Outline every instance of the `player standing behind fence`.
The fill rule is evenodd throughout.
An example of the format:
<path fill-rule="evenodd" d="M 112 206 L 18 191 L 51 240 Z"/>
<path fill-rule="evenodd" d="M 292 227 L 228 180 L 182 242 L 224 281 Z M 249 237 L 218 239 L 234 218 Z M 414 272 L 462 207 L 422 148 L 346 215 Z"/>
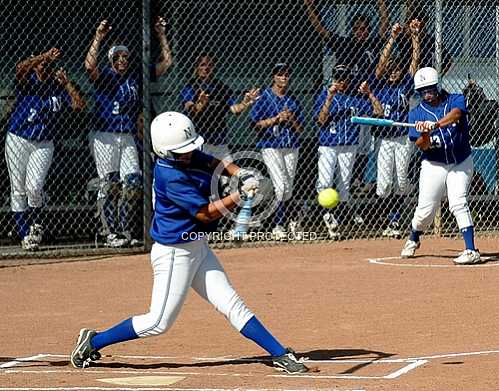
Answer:
<path fill-rule="evenodd" d="M 94 86 L 95 110 L 95 132 L 91 138 L 90 143 L 101 185 L 98 197 L 99 207 L 103 214 L 107 233 L 106 244 L 111 247 L 122 247 L 131 242 L 130 222 L 132 207 L 142 196 L 142 177 L 137 150 L 134 140 L 142 105 L 140 80 L 140 76 L 132 73 L 129 66 L 130 54 L 128 47 L 119 44 L 111 46 L 107 54 L 109 64 L 101 69 L 97 67 L 99 51 L 102 41 L 112 28 L 106 19 L 99 24 L 85 60 L 85 67 Z M 171 56 L 164 46 L 166 40 L 160 39 L 163 60 L 153 68 L 157 77 L 166 70 L 171 62 Z M 159 35 L 164 35 L 163 23 L 156 23 L 155 28 Z"/>
<path fill-rule="evenodd" d="M 450 210 L 454 214 L 465 243 L 465 249 L 458 257 L 454 259 L 454 263 L 462 265 L 482 262 L 480 255 L 474 244 L 474 233 L 473 224 L 467 200 L 467 195 L 474 169 L 469 140 L 469 127 L 467 119 L 467 109 L 464 96 L 460 94 L 450 94 L 439 88 L 437 71 L 429 66 L 418 70 L 415 75 L 414 80 L 416 90 L 421 96 L 422 100 L 420 104 L 409 113 L 409 123 L 415 123 L 415 128 L 410 128 L 409 137 L 422 151 L 423 158 L 420 174 L 418 204 L 412 220 L 412 231 L 401 253 L 402 258 L 414 257 L 415 252 L 420 246 L 420 236 L 432 221 L 446 191 Z"/>
<path fill-rule="evenodd" d="M 383 236 L 401 238 L 401 232 L 399 224 L 400 212 L 408 190 L 408 168 L 412 153 L 412 143 L 409 139 L 406 128 L 400 127 L 379 127 L 377 131 L 378 141 L 377 168 L 377 182 L 376 195 L 382 199 L 381 206 L 389 205 L 388 216 L 388 226 L 383 232 Z M 409 97 L 414 88 L 413 77 L 418 67 L 419 55 L 419 20 L 414 20 L 409 23 L 412 34 L 412 59 L 408 73 L 404 71 L 398 58 L 391 58 L 392 50 L 397 39 L 404 30 L 398 22 L 393 26 L 391 35 L 383 50 L 373 78 L 369 81 L 370 86 L 383 107 L 384 118 L 400 122 L 407 122 L 409 107 L 408 103 Z M 395 181 L 394 198 L 388 203 L 386 199 L 392 192 Z"/>
<path fill-rule="evenodd" d="M 288 64 L 278 62 L 272 70 L 272 82 L 271 87 L 265 89 L 251 110 L 251 120 L 258 137 L 257 147 L 262 149 L 262 156 L 268 172 L 271 178 L 278 203 L 273 222 L 272 236 L 276 240 L 283 240 L 287 236 L 285 226 L 287 219 L 287 202 L 292 196 L 299 150 L 299 135 L 303 129 L 303 117 L 301 108 L 299 103 L 288 91 L 290 79 L 290 70 Z M 289 228 L 293 233 L 300 230 L 296 221 L 289 220 Z"/>
<path fill-rule="evenodd" d="M 58 116 L 62 114 L 64 109 L 69 108 L 80 112 L 86 104 L 62 68 L 56 70 L 57 62 L 62 56 L 61 51 L 55 47 L 48 51 L 20 62 L 16 67 L 16 100 L 10 120 L 6 139 L 5 152 L 11 187 L 11 209 L 14 213 L 18 232 L 24 250 L 37 250 L 44 234 L 40 215 L 43 204 L 43 188 L 52 160 L 54 149 L 55 127 Z"/>
<path fill-rule="evenodd" d="M 339 177 L 336 181 L 341 203 L 338 209 L 337 216 L 342 224 L 347 216 L 353 219 L 354 211 L 346 210 L 346 206 L 350 198 L 350 185 L 353 167 L 358 147 L 360 127 L 351 123 L 350 118 L 354 116 L 371 115 L 382 116 L 382 105 L 370 91 L 366 81 L 361 84 L 358 91 L 369 99 L 362 98 L 351 86 L 352 76 L 349 67 L 342 65 L 336 65 L 333 70 L 332 78 L 333 82 L 329 88 L 324 88 L 315 101 L 313 114 L 315 122 L 319 125 L 319 144 L 318 179 L 316 187 L 317 192 L 333 186 L 336 173 L 339 173 Z M 335 216 L 327 211 L 323 216 L 331 239 L 337 239 L 341 235 L 337 231 L 339 223 Z"/>
<path fill-rule="evenodd" d="M 375 63 L 380 41 L 384 41 L 389 28 L 388 11 L 384 0 L 376 0 L 380 17 L 379 29 L 377 37 L 371 37 L 371 21 L 367 15 L 356 12 L 351 19 L 352 35 L 347 37 L 338 35 L 338 26 L 339 18 L 338 14 L 340 5 L 336 2 L 325 2 L 321 1 L 319 6 L 315 0 L 304 0 L 309 20 L 314 28 L 319 34 L 323 42 L 323 84 L 327 86 L 331 85 L 332 70 L 336 64 L 349 65 L 357 80 L 364 81 L 370 74 Z"/>
<path fill-rule="evenodd" d="M 292 351 L 283 347 L 266 329 L 244 303 L 232 286 L 218 259 L 209 247 L 204 235 L 208 232 L 213 232 L 224 211 L 232 210 L 252 192 L 258 190 L 259 183 L 252 175 L 239 182 L 239 190 L 217 201 L 210 202 L 212 177 L 215 169 L 222 162 L 197 150 L 203 143 L 203 138 L 197 135 L 192 122 L 183 113 L 165 112 L 156 117 L 151 124 L 151 136 L 153 148 L 158 157 L 154 170 L 155 211 L 151 228 L 151 236 L 155 242 L 150 253 L 154 279 L 150 311 L 146 314 L 132 317 L 102 332 L 86 329 L 81 330 L 76 346 L 70 357 L 72 365 L 78 368 L 88 366 L 89 362 L 100 358 L 99 350 L 106 346 L 125 341 L 159 335 L 167 331 L 173 324 L 179 313 L 191 287 L 225 316 L 234 328 L 247 338 L 255 342 L 269 353 L 276 368 L 291 373 L 303 373 L 308 371 L 307 367 L 296 359 Z M 226 175 L 237 176 L 240 172 L 239 166 L 223 161 Z"/>
<path fill-rule="evenodd" d="M 259 95 L 259 88 L 254 88 L 247 92 L 240 103 L 236 103 L 233 91 L 214 76 L 215 70 L 215 58 L 207 53 L 203 53 L 196 59 L 194 76 L 181 91 L 181 99 L 184 110 L 194 123 L 199 133 L 205 138 L 206 142 L 203 146 L 203 151 L 220 159 L 230 160 L 230 151 L 228 145 L 228 127 L 226 119 L 226 115 L 229 111 L 234 114 L 239 114 L 251 107 Z"/>
<path fill-rule="evenodd" d="M 338 26 L 332 26 L 330 20 L 327 24 L 321 22 L 322 17 L 331 19 L 334 12 L 338 12 L 338 5 L 333 2 L 322 6 L 318 12 L 313 0 L 304 0 L 307 10 L 309 19 L 314 27 L 319 32 L 324 43 L 324 59 L 329 64 L 323 67 L 324 79 L 326 87 L 331 85 L 332 68 L 335 64 L 348 66 L 352 74 L 351 84 L 355 91 L 362 82 L 367 80 L 372 75 L 382 44 L 385 40 L 389 27 L 388 11 L 384 0 L 376 0 L 380 17 L 379 29 L 376 36 L 372 36 L 372 22 L 366 14 L 360 13 L 353 14 L 350 23 L 352 32 L 350 36 L 340 36 L 337 32 Z M 372 138 L 370 132 L 370 126 L 362 125 L 360 129 L 357 154 L 352 171 L 352 181 L 355 187 L 360 190 L 365 190 L 364 178 L 368 164 Z M 335 62 L 327 60 L 334 53 Z M 361 216 L 356 216 L 357 222 L 362 222 Z M 350 6 L 355 8 L 355 3 Z"/>

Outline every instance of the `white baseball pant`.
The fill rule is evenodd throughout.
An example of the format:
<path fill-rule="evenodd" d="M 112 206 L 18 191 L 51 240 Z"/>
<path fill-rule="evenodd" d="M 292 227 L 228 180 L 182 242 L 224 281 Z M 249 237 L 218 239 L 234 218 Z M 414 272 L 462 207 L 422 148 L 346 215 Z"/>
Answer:
<path fill-rule="evenodd" d="M 225 316 L 236 330 L 240 331 L 244 326 L 254 315 L 247 307 L 231 285 L 223 268 L 205 240 L 197 240 L 187 243 L 171 245 L 154 244 L 151 251 L 151 262 L 154 274 L 151 303 L 149 313 L 133 317 L 132 322 L 134 330 L 139 337 L 145 337 L 157 335 L 165 332 L 171 327 L 178 315 L 191 287 L 204 299 L 208 301 L 220 312 Z"/>
<path fill-rule="evenodd" d="M 262 151 L 262 156 L 273 184 L 276 197 L 279 201 L 286 201 L 290 199 L 292 195 L 299 151 L 298 149 L 284 149 L 264 148 Z"/>
<path fill-rule="evenodd" d="M 424 231 L 434 219 L 435 214 L 446 191 L 449 203 L 450 210 L 454 215 L 457 221 L 459 229 L 465 228 L 473 225 L 471 215 L 467 201 L 467 195 L 473 174 L 474 169 L 471 155 L 466 160 L 459 164 L 455 165 L 451 165 L 423 160 L 420 173 L 418 203 L 412 221 L 412 228 L 417 231 Z"/>
<path fill-rule="evenodd" d="M 95 132 L 90 139 L 91 150 L 94 157 L 99 178 L 104 179 L 108 173 L 119 172 L 121 181 L 128 175 L 141 172 L 136 146 L 132 135 L 127 133 Z M 99 197 L 105 196 L 99 192 Z"/>
<path fill-rule="evenodd" d="M 52 162 L 54 149 L 54 145 L 52 141 L 39 142 L 25 139 L 7 131 L 5 147 L 5 153 L 11 188 L 11 210 L 14 212 L 21 212 L 26 210 L 28 206 L 35 208 L 43 207 L 43 189 L 46 178 Z"/>
<path fill-rule="evenodd" d="M 396 138 L 383 138 L 379 141 L 377 159 L 377 183 L 376 194 L 380 197 L 384 198 L 390 195 L 395 181 L 395 187 L 394 192 L 400 195 L 406 194 L 409 186 L 408 175 L 408 169 L 412 154 L 413 146 L 408 137 L 404 135 Z"/>
<path fill-rule="evenodd" d="M 335 182 L 336 173 L 339 173 L 339 177 L 336 181 L 337 189 L 339 193 L 341 203 L 350 200 L 350 184 L 353 172 L 353 168 L 357 152 L 358 145 L 340 145 L 338 146 L 320 146 L 318 149 L 319 154 L 318 167 L 318 180 L 316 186 L 317 192 L 332 187 Z"/>

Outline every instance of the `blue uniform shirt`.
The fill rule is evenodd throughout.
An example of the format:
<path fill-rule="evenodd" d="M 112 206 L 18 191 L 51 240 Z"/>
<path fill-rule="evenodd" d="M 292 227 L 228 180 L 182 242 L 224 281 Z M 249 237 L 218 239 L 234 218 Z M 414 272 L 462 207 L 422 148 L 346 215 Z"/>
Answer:
<path fill-rule="evenodd" d="M 325 125 L 319 128 L 319 142 L 320 146 L 352 145 L 358 144 L 359 140 L 360 126 L 356 124 L 351 124 L 351 117 L 354 116 L 372 115 L 372 105 L 368 100 L 356 94 L 352 95 L 337 92 L 335 95 L 329 108 L 329 118 Z M 320 112 L 326 100 L 328 90 L 324 87 L 321 92 L 317 97 L 314 104 L 314 121 L 317 121 Z"/>
<path fill-rule="evenodd" d="M 155 210 L 150 231 L 151 237 L 157 242 L 164 245 L 189 242 L 197 239 L 199 233 L 205 233 L 215 231 L 217 226 L 217 221 L 209 224 L 204 224 L 195 217 L 200 208 L 210 203 L 209 198 L 211 194 L 210 187 L 212 175 L 207 166 L 212 161 L 212 157 L 196 150 L 193 154 L 192 160 L 188 167 L 179 168 L 175 163 L 167 159 L 158 159 L 155 165 L 154 174 Z"/>
<path fill-rule="evenodd" d="M 24 83 L 18 83 L 16 86 L 16 100 L 10 120 L 9 124 L 8 131 L 21 137 L 29 140 L 38 141 L 49 141 L 55 139 L 55 126 L 59 115 L 62 109 L 70 107 L 71 101 L 69 94 L 66 91 L 58 82 L 51 78 L 43 82 L 39 80 L 34 71 L 28 74 Z"/>
<path fill-rule="evenodd" d="M 370 80 L 369 84 L 374 94 L 383 106 L 384 114 L 384 118 L 393 120 L 399 122 L 407 122 L 409 107 L 408 101 L 410 95 L 414 88 L 413 77 L 407 72 L 398 83 L 394 84 L 389 83 L 385 78 L 379 80 L 373 76 Z M 398 137 L 407 134 L 407 129 L 402 127 L 380 127 L 380 136 L 389 138 Z"/>
<path fill-rule="evenodd" d="M 302 111 L 298 102 L 294 97 L 287 95 L 280 97 L 275 94 L 271 88 L 266 88 L 253 106 L 251 112 L 251 120 L 253 125 L 262 120 L 274 117 L 279 113 L 287 108 L 288 110 L 293 112 L 297 121 L 303 126 L 304 120 Z M 278 149 L 289 148 L 299 148 L 299 140 L 298 136 L 291 126 L 283 123 L 257 130 L 259 139 L 257 143 L 257 148 L 274 148 Z"/>
<path fill-rule="evenodd" d="M 230 107 L 237 102 L 233 97 L 233 91 L 227 86 L 216 79 L 209 83 L 202 82 L 195 79 L 189 82 L 180 92 L 182 107 L 190 101 L 195 103 L 201 91 L 207 92 L 210 96 L 207 105 L 204 110 L 194 117 L 188 113 L 185 114 L 190 116 L 195 126 L 198 133 L 202 135 L 206 143 L 216 145 L 227 144 L 227 138 L 228 127 L 226 119 L 226 114 L 230 111 Z"/>
<path fill-rule="evenodd" d="M 422 121 L 437 121 L 449 113 L 452 109 L 457 108 L 461 110 L 463 114 L 459 122 L 442 128 L 436 129 L 430 133 L 431 144 L 429 149 L 422 151 L 422 157 L 427 160 L 447 164 L 458 164 L 462 162 L 471 155 L 471 150 L 469 140 L 469 127 L 467 119 L 467 110 L 464 96 L 460 94 L 449 94 L 442 91 L 443 100 L 438 106 L 434 107 L 422 102 L 409 112 L 409 122 Z M 420 133 L 414 128 L 410 128 L 409 132 L 409 136 L 412 141 L 416 141 L 420 137 Z"/>
<path fill-rule="evenodd" d="M 107 65 L 100 72 L 98 79 L 94 81 L 95 89 L 94 97 L 96 102 L 94 112 L 97 120 L 95 130 L 104 132 L 127 133 L 133 133 L 136 129 L 136 123 L 141 106 L 140 95 L 140 87 L 136 78 L 127 74 L 122 76 Z"/>

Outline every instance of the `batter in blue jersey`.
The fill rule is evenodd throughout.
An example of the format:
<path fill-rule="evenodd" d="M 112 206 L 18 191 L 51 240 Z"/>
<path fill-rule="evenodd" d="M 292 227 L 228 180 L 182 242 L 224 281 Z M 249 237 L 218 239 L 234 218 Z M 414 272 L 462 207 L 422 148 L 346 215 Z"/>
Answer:
<path fill-rule="evenodd" d="M 243 170 L 228 161 L 221 161 L 196 150 L 205 142 L 202 137 L 198 136 L 190 119 L 181 113 L 165 112 L 156 117 L 151 124 L 151 137 L 153 149 L 159 158 L 154 169 L 155 211 L 150 234 L 155 241 L 151 251 L 151 262 L 154 273 L 151 304 L 148 313 L 131 317 L 105 331 L 99 332 L 89 329 L 81 329 L 75 349 L 71 354 L 71 363 L 78 368 L 84 368 L 101 357 L 98 350 L 115 343 L 162 334 L 170 328 L 178 315 L 191 287 L 225 316 L 234 328 L 244 336 L 256 343 L 270 354 L 275 367 L 288 373 L 303 373 L 308 371 L 307 367 L 297 359 L 292 351 L 283 347 L 279 341 L 269 332 L 244 303 L 232 286 L 224 270 L 205 239 L 204 233 L 213 229 L 216 222 L 226 211 L 232 210 L 252 193 L 258 191 L 259 183 L 253 175 L 242 175 Z M 210 201 L 210 185 L 215 167 L 222 164 L 226 174 L 240 177 L 238 190 L 221 199 Z"/>
<path fill-rule="evenodd" d="M 465 250 L 454 260 L 454 264 L 472 264 L 481 262 L 480 255 L 474 244 L 474 232 L 472 219 L 467 200 L 467 195 L 473 172 L 473 163 L 469 141 L 469 128 L 467 118 L 467 111 L 464 96 L 459 94 L 450 94 L 438 88 L 438 75 L 435 69 L 428 67 L 417 70 L 414 80 L 416 89 L 422 97 L 421 103 L 409 113 L 409 121 L 415 123 L 415 127 L 410 129 L 409 137 L 423 153 L 423 158 L 420 174 L 418 204 L 412 220 L 411 234 L 400 255 L 405 258 L 414 256 L 416 250 L 420 245 L 419 236 L 433 220 L 442 198 L 447 191 L 450 210 L 454 214 L 465 243 Z"/>

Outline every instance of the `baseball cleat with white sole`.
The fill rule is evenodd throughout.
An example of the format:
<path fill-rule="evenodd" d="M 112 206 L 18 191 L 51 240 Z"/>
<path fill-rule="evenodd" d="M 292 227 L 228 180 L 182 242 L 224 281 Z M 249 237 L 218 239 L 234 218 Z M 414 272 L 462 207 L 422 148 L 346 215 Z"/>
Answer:
<path fill-rule="evenodd" d="M 408 239 L 410 240 L 407 240 L 401 252 L 401 257 L 404 258 L 409 258 L 414 257 L 416 251 L 420 246 L 420 241 L 416 242 L 412 240 Z"/>
<path fill-rule="evenodd" d="M 459 256 L 453 260 L 454 264 L 459 265 L 464 265 L 477 264 L 482 262 L 482 260 L 480 254 L 478 250 L 475 250 L 465 249 Z"/>

